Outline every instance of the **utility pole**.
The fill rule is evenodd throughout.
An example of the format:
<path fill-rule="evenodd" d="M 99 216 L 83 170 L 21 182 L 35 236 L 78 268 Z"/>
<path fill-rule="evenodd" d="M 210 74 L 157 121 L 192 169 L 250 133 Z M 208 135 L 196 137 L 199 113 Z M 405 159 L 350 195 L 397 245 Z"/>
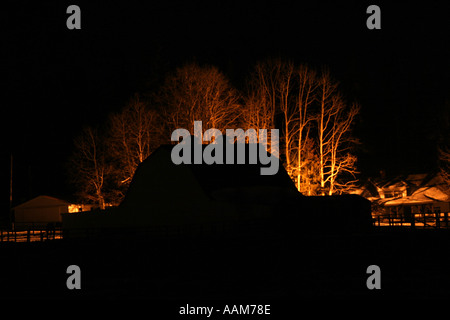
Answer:
<path fill-rule="evenodd" d="M 10 159 L 10 190 L 9 207 L 9 218 L 11 226 L 12 226 L 12 201 L 13 175 L 13 155 L 11 152 Z"/>

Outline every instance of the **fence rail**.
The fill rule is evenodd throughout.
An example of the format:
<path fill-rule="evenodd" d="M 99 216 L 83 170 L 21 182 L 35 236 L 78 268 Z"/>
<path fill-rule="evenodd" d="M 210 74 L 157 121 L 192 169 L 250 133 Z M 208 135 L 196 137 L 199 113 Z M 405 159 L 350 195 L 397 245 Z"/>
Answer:
<path fill-rule="evenodd" d="M 436 213 L 413 213 L 405 215 L 401 214 L 387 214 L 377 215 L 373 217 L 373 222 L 374 226 L 386 226 L 395 227 L 397 226 L 415 228 L 443 229 L 450 229 L 449 213 Z"/>
<path fill-rule="evenodd" d="M 193 236 L 213 234 L 217 236 L 225 234 L 245 234 L 251 231 L 259 231 L 263 229 L 262 224 L 251 221 L 238 224 L 221 224 L 205 226 L 201 225 L 195 226 L 187 226 L 174 228 L 162 227 L 157 227 L 121 229 L 122 237 L 157 236 Z M 100 228 L 85 228 L 81 229 L 67 230 L 58 227 L 56 228 L 29 228 L 25 230 L 10 230 L 0 229 L 0 243 L 5 242 L 34 242 L 61 239 L 65 236 L 73 237 L 90 238 L 106 237 L 111 236 L 111 231 L 117 237 L 117 230 Z M 427 229 L 450 229 L 449 213 L 412 213 L 407 215 L 391 214 L 380 214 L 372 217 L 373 225 L 377 227 L 387 226 L 392 227 L 403 227 Z"/>
<path fill-rule="evenodd" d="M 244 221 L 239 223 L 221 223 L 175 226 L 123 227 L 114 228 L 90 227 L 69 229 L 57 228 L 29 228 L 25 230 L 0 230 L 0 243 L 5 242 L 34 242 L 61 239 L 114 239 L 118 240 L 133 239 L 137 240 L 150 238 L 154 237 L 159 238 L 182 237 L 186 238 L 202 236 L 211 236 L 220 237 L 226 235 L 232 236 L 262 232 L 266 231 L 267 222 L 261 221 Z"/>
<path fill-rule="evenodd" d="M 33 242 L 60 239 L 62 238 L 62 228 L 41 228 L 37 229 L 33 228 L 30 228 L 25 230 L 6 230 L 0 229 L 0 242 Z"/>

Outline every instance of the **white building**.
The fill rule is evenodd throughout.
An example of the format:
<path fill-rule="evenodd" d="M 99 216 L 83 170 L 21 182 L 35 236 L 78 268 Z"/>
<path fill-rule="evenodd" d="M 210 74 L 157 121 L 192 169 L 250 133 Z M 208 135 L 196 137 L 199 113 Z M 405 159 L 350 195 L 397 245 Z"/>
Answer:
<path fill-rule="evenodd" d="M 86 211 L 90 211 L 93 205 L 76 204 L 70 203 L 64 200 L 44 195 L 41 195 L 23 203 L 13 208 L 14 224 L 16 229 L 22 229 L 32 227 L 44 227 L 50 224 L 57 225 L 62 222 L 61 215 L 63 213 L 68 213 Z"/>

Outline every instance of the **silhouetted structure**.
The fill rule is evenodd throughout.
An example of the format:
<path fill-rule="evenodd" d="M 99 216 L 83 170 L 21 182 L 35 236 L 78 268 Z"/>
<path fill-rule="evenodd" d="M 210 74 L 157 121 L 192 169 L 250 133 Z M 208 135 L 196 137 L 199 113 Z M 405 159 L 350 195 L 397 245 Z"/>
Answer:
<path fill-rule="evenodd" d="M 162 146 L 138 166 L 125 198 L 119 207 L 106 212 L 73 214 L 63 215 L 63 227 L 69 231 L 78 228 L 109 228 L 113 227 L 128 228 L 146 228 L 155 226 L 191 228 L 217 226 L 227 224 L 236 225 L 248 222 L 262 222 L 269 226 L 276 226 L 283 228 L 289 225 L 296 230 L 342 229 L 342 225 L 349 230 L 364 229 L 370 227 L 370 202 L 359 196 L 337 197 L 305 197 L 300 194 L 281 164 L 277 173 L 273 175 L 261 175 L 260 170 L 263 165 L 258 159 L 257 164 L 248 164 L 249 145 L 246 143 L 246 164 L 184 164 L 176 165 L 172 162 L 171 153 L 173 146 L 169 145 Z M 207 146 L 203 145 L 202 150 Z"/>

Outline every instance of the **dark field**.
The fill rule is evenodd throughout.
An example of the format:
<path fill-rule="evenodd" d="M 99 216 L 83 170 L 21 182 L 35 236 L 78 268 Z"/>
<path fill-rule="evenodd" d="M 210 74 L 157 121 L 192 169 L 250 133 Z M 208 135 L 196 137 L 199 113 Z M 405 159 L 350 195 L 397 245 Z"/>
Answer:
<path fill-rule="evenodd" d="M 180 301 L 211 299 L 225 301 L 235 299 L 263 301 L 318 298 L 355 299 L 450 298 L 450 233 L 446 230 L 385 230 L 378 228 L 371 233 L 363 235 L 303 235 L 293 236 L 256 234 L 231 238 L 204 237 L 200 239 L 160 238 L 147 239 L 72 241 L 64 240 L 30 243 L 0 243 L 0 281 L 2 298 L 72 299 L 76 298 L 147 299 L 168 299 Z M 70 290 L 66 288 L 67 266 L 75 264 L 81 268 L 81 290 Z M 381 269 L 381 290 L 369 290 L 366 286 L 368 265 L 378 265 Z"/>

